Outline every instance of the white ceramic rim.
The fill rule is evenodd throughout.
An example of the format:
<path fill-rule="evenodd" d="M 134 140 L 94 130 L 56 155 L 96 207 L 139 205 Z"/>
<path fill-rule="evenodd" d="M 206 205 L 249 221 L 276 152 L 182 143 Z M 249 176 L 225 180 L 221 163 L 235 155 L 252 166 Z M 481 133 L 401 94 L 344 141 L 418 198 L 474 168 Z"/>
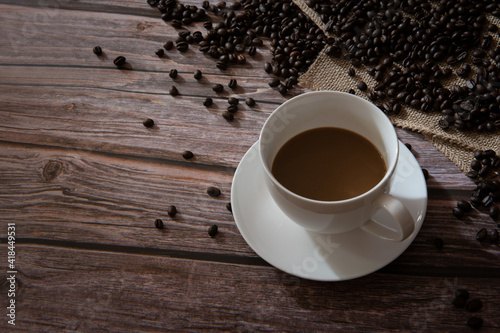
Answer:
<path fill-rule="evenodd" d="M 378 191 L 385 186 L 392 176 L 396 167 L 399 157 L 399 141 L 393 125 L 387 116 L 375 105 L 369 101 L 358 96 L 349 93 L 338 91 L 314 91 L 312 92 L 307 92 L 287 100 L 275 109 L 265 122 L 259 136 L 259 146 L 260 144 L 259 155 L 260 159 L 266 174 L 273 183 L 283 191 L 292 196 L 303 201 L 317 205 L 339 205 L 353 202 L 368 196 L 372 193 Z M 308 98 L 313 94 L 322 95 L 328 94 L 333 96 L 342 95 L 349 98 L 358 99 L 372 109 L 371 112 L 375 113 L 386 123 L 386 127 L 391 130 L 385 135 L 390 135 L 392 143 L 395 147 L 394 150 L 397 156 L 396 157 L 388 168 L 384 177 L 373 187 L 369 190 L 355 197 L 343 200 L 333 201 L 324 201 L 312 199 L 299 195 L 289 190 L 276 180 L 269 168 L 263 155 L 263 146 L 262 134 L 264 130 L 271 122 L 278 112 L 289 104 L 301 99 Z"/>

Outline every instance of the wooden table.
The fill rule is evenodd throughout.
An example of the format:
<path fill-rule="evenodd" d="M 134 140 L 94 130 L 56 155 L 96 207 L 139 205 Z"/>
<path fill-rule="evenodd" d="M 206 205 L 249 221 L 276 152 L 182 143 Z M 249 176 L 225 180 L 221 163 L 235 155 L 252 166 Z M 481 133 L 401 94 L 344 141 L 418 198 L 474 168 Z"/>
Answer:
<path fill-rule="evenodd" d="M 268 86 L 263 64 L 271 56 L 266 44 L 246 63 L 220 72 L 213 61 L 192 47 L 185 53 L 170 51 L 160 60 L 154 53 L 166 40 L 176 38 L 178 32 L 160 19 L 158 11 L 148 6 L 145 0 L 46 0 L 0 1 L 0 191 L 2 305 L 0 331 L 52 332 L 57 331 L 116 332 L 139 331 L 349 331 L 468 332 L 467 319 L 474 315 L 484 318 L 483 332 L 500 331 L 500 248 L 474 239 L 479 228 L 495 229 L 495 221 L 485 214 L 473 213 L 460 221 L 450 213 L 457 200 L 469 198 L 474 185 L 458 168 L 418 134 L 397 129 L 401 142 L 410 143 L 421 166 L 429 171 L 427 214 L 422 229 L 410 247 L 394 262 L 374 273 L 354 280 L 327 283 L 300 279 L 276 269 L 255 254 L 242 237 L 227 206 L 233 174 L 241 158 L 258 137 L 261 126 L 273 109 L 290 97 L 306 91 L 297 87 L 284 97 Z M 451 305 L 456 288 L 466 288 L 472 297 L 481 299 L 484 307 L 475 314 Z M 221 116 L 231 95 L 240 98 L 253 97 L 257 102 L 255 107 L 241 105 L 234 122 L 228 122 Z M 8 267 L 7 232 L 15 229 L 15 267 Z M 118 54 L 126 57 L 132 69 L 119 70 L 111 62 Z M 8 323 L 7 308 L 15 299 L 15 326 Z M 208 186 L 220 187 L 222 195 L 216 198 L 206 195 Z M 215 223 L 220 228 L 216 237 L 208 237 L 207 229 Z M 210 89 L 217 82 L 227 87 L 219 96 Z M 166 214 L 169 205 L 175 205 L 179 212 L 173 219 Z M 8 296 L 11 276 L 15 275 L 15 296 Z M 233 91 L 226 86 L 230 78 L 236 78 L 239 86 Z M 148 130 L 141 122 L 151 117 L 157 125 Z M 96 44 L 102 47 L 105 55 L 98 57 L 91 51 Z M 184 150 L 191 150 L 196 157 L 187 161 L 181 155 Z M 207 108 L 201 105 L 206 97 L 214 97 L 214 105 Z M 181 94 L 172 98 L 167 91 L 175 84 Z M 192 74 L 197 68 L 203 72 L 203 80 L 195 81 Z M 167 74 L 174 67 L 180 75 L 174 81 Z M 155 219 L 163 219 L 164 230 L 155 229 Z M 443 239 L 443 249 L 434 246 L 435 238 Z M 201 1 L 182 1 L 200 6 Z"/>

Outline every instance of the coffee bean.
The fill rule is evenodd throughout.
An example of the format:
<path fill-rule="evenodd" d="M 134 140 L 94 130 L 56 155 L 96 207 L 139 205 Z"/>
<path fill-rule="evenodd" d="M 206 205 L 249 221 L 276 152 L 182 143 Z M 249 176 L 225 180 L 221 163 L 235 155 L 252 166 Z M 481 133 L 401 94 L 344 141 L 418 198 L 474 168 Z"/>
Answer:
<path fill-rule="evenodd" d="M 193 152 L 186 150 L 188 151 L 184 151 L 182 154 L 183 158 L 187 160 L 192 159 L 194 156 Z"/>
<path fill-rule="evenodd" d="M 203 105 L 206 107 L 208 107 L 212 105 L 213 101 L 213 99 L 209 97 L 208 97 L 204 100 Z"/>
<path fill-rule="evenodd" d="M 156 51 L 155 50 L 155 54 L 159 57 L 163 57 L 164 55 L 164 49 L 161 48 L 159 49 Z"/>
<path fill-rule="evenodd" d="M 361 91 L 366 91 L 368 88 L 367 84 L 363 81 L 358 81 L 357 84 L 357 88 Z"/>
<path fill-rule="evenodd" d="M 487 238 L 488 234 L 486 229 L 484 228 L 483 228 L 479 230 L 476 235 L 476 240 L 480 241 L 484 241 Z"/>
<path fill-rule="evenodd" d="M 235 79 L 231 79 L 228 84 L 228 87 L 232 89 L 235 89 L 237 85 L 237 80 Z"/>
<path fill-rule="evenodd" d="M 169 72 L 169 77 L 173 79 L 177 78 L 178 75 L 178 71 L 175 69 L 171 69 Z"/>
<path fill-rule="evenodd" d="M 95 46 L 93 49 L 93 53 L 99 56 L 100 54 L 101 56 L 103 52 L 101 47 L 99 46 Z"/>
<path fill-rule="evenodd" d="M 238 106 L 234 104 L 232 104 L 228 106 L 227 111 L 228 112 L 233 114 L 237 112 L 238 110 Z"/>
<path fill-rule="evenodd" d="M 500 238 L 499 233 L 500 232 L 496 229 L 492 229 L 490 235 L 490 241 L 493 245 L 494 244 L 498 243 Z"/>
<path fill-rule="evenodd" d="M 250 97 L 248 97 L 245 99 L 245 103 L 250 107 L 256 106 L 255 105 L 256 103 L 254 99 Z"/>
<path fill-rule="evenodd" d="M 349 76 L 354 77 L 356 74 L 355 70 L 353 69 L 355 68 L 349 68 L 348 73 Z"/>
<path fill-rule="evenodd" d="M 452 304 L 457 308 L 461 308 L 465 307 L 467 301 L 466 298 L 459 296 L 455 296 L 452 302 Z"/>
<path fill-rule="evenodd" d="M 351 88 L 351 89 L 348 90 L 348 94 L 349 93 L 353 95 L 357 94 L 356 93 L 355 90 Z"/>
<path fill-rule="evenodd" d="M 143 121 L 143 125 L 147 128 L 149 128 L 153 127 L 155 123 L 153 119 L 147 118 L 149 119 L 147 119 Z"/>
<path fill-rule="evenodd" d="M 202 77 L 202 72 L 200 70 L 196 70 L 194 73 L 194 75 L 193 75 L 196 80 L 200 80 Z"/>
<path fill-rule="evenodd" d="M 228 121 L 233 121 L 234 119 L 234 114 L 228 111 L 224 111 L 222 114 L 223 118 L 227 120 Z"/>
<path fill-rule="evenodd" d="M 115 66 L 120 67 L 124 66 L 126 63 L 126 58 L 122 56 L 119 56 L 115 58 L 113 62 L 114 62 Z"/>
<path fill-rule="evenodd" d="M 230 97 L 229 99 L 228 97 L 228 103 L 231 105 L 238 105 L 239 103 L 239 99 L 238 99 L 234 97 Z"/>
<path fill-rule="evenodd" d="M 280 84 L 280 80 L 276 78 L 274 78 L 270 80 L 268 84 L 269 84 L 270 87 L 278 87 Z"/>
<path fill-rule="evenodd" d="M 500 216 L 500 210 L 497 205 L 492 205 L 489 210 L 489 216 L 495 219 L 496 218 L 499 216 Z"/>
<path fill-rule="evenodd" d="M 471 169 L 478 171 L 480 170 L 482 166 L 480 161 L 479 161 L 475 159 L 471 162 Z"/>
<path fill-rule="evenodd" d="M 163 229 L 164 227 L 163 221 L 160 219 L 156 219 L 155 222 L 155 227 L 158 229 Z"/>
<path fill-rule="evenodd" d="M 167 214 L 171 217 L 175 217 L 175 216 L 177 213 L 177 209 L 175 205 L 170 205 L 167 210 Z"/>
<path fill-rule="evenodd" d="M 169 91 L 169 92 L 171 96 L 175 96 L 179 95 L 179 92 L 177 88 L 175 87 L 177 86 L 172 86 Z"/>
<path fill-rule="evenodd" d="M 162 46 L 166 49 L 164 50 L 170 50 L 174 47 L 174 43 L 173 42 L 169 40 L 170 41 L 168 41 Z"/>
<path fill-rule="evenodd" d="M 467 325 L 471 328 L 476 329 L 480 329 L 483 325 L 483 319 L 479 317 L 473 316 L 467 320 Z"/>
<path fill-rule="evenodd" d="M 455 296 L 457 297 L 461 297 L 465 299 L 466 301 L 469 297 L 469 293 L 466 289 L 460 288 L 455 291 Z"/>
<path fill-rule="evenodd" d="M 218 231 L 218 226 L 214 224 L 215 225 L 211 225 L 208 229 L 208 235 L 213 238 L 214 237 L 217 235 Z"/>
<path fill-rule="evenodd" d="M 231 212 L 232 212 L 232 206 L 231 202 L 228 202 L 226 205 L 226 209 Z"/>
<path fill-rule="evenodd" d="M 468 202 L 464 200 L 460 200 L 458 201 L 457 202 L 457 207 L 461 209 L 463 212 L 467 212 L 471 210 L 472 208 L 469 202 Z"/>
<path fill-rule="evenodd" d="M 217 93 L 219 93 L 223 92 L 224 88 L 222 84 L 215 84 L 212 86 L 212 90 Z"/>
<path fill-rule="evenodd" d="M 211 186 L 207 188 L 207 194 L 212 197 L 218 197 L 221 193 L 220 189 L 219 189 L 216 187 Z"/>
<path fill-rule="evenodd" d="M 478 311 L 478 310 L 482 308 L 483 305 L 481 300 L 479 299 L 473 299 L 468 302 L 467 303 L 465 307 L 467 311 L 472 312 Z"/>

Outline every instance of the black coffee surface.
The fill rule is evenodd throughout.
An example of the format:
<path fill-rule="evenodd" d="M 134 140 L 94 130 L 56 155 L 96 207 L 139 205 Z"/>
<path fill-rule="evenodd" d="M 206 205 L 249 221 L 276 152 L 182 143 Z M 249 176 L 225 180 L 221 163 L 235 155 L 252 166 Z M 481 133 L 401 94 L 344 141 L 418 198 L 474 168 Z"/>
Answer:
<path fill-rule="evenodd" d="M 311 199 L 325 201 L 335 201 L 349 199 L 365 193 L 376 185 L 384 176 L 386 172 L 386 165 L 380 153 L 374 145 L 365 138 L 360 135 L 348 130 L 332 127 L 323 127 L 309 130 L 301 133 L 292 138 L 281 147 L 273 161 L 272 170 L 273 175 L 281 184 L 294 193 Z"/>

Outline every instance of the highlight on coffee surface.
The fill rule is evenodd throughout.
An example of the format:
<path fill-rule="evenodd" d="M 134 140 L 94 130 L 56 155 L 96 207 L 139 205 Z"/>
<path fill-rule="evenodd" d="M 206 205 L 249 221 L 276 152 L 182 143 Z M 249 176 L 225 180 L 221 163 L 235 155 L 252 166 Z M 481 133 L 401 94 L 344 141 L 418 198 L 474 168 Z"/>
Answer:
<path fill-rule="evenodd" d="M 360 195 L 368 191 L 379 183 L 387 172 L 386 164 L 380 152 L 369 140 L 354 132 L 342 128 L 332 127 L 320 127 L 304 131 L 288 140 L 279 150 L 274 159 L 271 170 L 273 175 L 279 183 L 289 190 L 299 195 L 310 199 L 324 201 L 337 201 L 349 199 Z"/>

